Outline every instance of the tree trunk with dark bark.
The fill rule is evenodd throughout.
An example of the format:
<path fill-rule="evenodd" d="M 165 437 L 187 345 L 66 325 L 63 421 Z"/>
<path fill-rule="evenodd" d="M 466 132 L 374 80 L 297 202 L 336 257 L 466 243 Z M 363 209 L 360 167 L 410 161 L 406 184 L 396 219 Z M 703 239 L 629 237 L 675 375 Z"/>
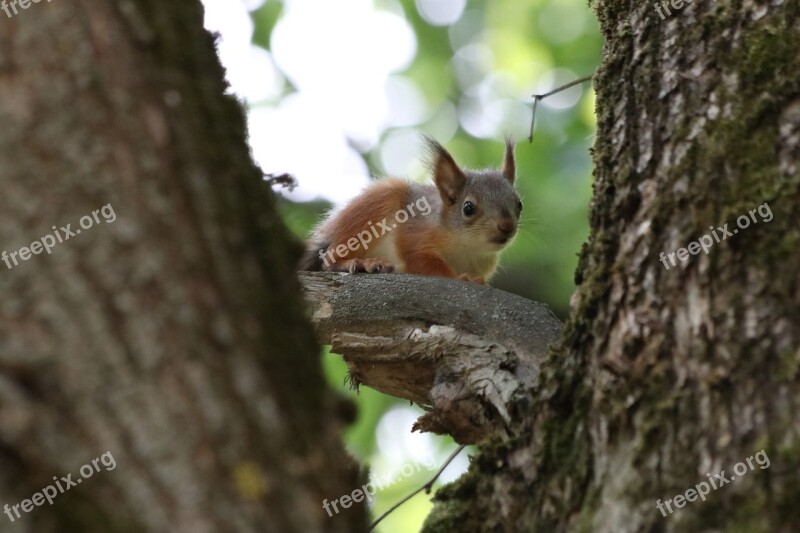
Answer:
<path fill-rule="evenodd" d="M 692 2 L 661 20 L 652 4 L 599 0 L 595 6 L 606 41 L 604 62 L 595 78 L 598 120 L 590 238 L 583 250 L 576 277 L 579 287 L 562 339 L 543 366 L 543 384 L 531 392 L 535 401 L 510 438 L 497 438 L 483 447 L 465 478 L 442 490 L 424 531 L 797 531 L 800 527 L 800 325 L 800 232 L 797 224 L 800 190 L 800 10 L 798 2 Z M 675 257 L 675 267 L 668 255 L 708 235 L 712 240 L 707 254 L 695 246 Z M 709 474 L 717 486 L 700 500 L 697 485 L 709 482 Z"/>
<path fill-rule="evenodd" d="M 174 531 L 358 531 L 366 528 L 364 505 L 357 505 L 329 519 L 321 503 L 351 492 L 363 482 L 341 444 L 334 402 L 322 379 L 318 347 L 308 324 L 293 269 L 301 250 L 281 224 L 271 194 L 249 156 L 242 108 L 225 91 L 212 37 L 203 29 L 200 2 L 58 0 L 32 4 L 11 19 L 0 21 L 0 238 L 7 262 L 0 265 L 0 504 L 15 505 L 64 477 L 80 478 L 79 469 L 107 452 L 117 467 L 99 465 L 93 475 L 44 505 L 0 515 L 2 531 Z"/>

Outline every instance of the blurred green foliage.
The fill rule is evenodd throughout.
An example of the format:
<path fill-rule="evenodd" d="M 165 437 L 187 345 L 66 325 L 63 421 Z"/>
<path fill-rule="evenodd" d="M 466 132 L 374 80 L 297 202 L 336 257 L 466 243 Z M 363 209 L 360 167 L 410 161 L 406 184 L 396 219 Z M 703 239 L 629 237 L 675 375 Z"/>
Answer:
<path fill-rule="evenodd" d="M 417 56 L 403 75 L 417 84 L 432 110 L 450 102 L 458 109 L 466 95 L 455 69 L 453 41 L 483 44 L 493 55 L 493 69 L 502 75 L 497 79 L 513 93 L 532 95 L 594 72 L 600 60 L 601 39 L 593 14 L 584 0 L 470 0 L 462 17 L 469 17 L 469 24 L 461 24 L 457 40 L 449 27 L 433 27 L 420 16 L 414 0 L 377 0 L 375 5 L 396 11 L 400 4 L 417 37 Z M 537 115 L 537 129 L 533 145 L 521 138 L 517 148 L 518 185 L 525 206 L 520 234 L 501 260 L 501 269 L 492 281 L 492 285 L 548 304 L 562 319 L 567 316 L 578 252 L 588 233 L 587 214 L 591 191 L 590 148 L 595 127 L 593 94 L 589 82 L 574 90 L 582 93 L 576 104 L 557 110 L 541 104 Z M 324 364 L 332 386 L 352 395 L 359 406 L 359 419 L 344 435 L 350 451 L 365 461 L 375 461 L 375 428 L 382 415 L 399 401 L 364 388 L 357 398 L 342 385 L 346 368 L 339 358 L 325 353 Z M 445 144 L 460 164 L 467 167 L 498 166 L 502 153 L 502 132 L 495 138 L 483 139 L 472 137 L 460 124 L 453 138 Z M 302 239 L 330 206 L 323 201 L 300 204 L 283 199 L 279 208 L 287 224 Z M 417 531 L 431 503 L 420 495 L 380 525 L 382 531 Z M 256 26 L 254 42 L 267 48 L 273 27 L 280 22 L 282 3 L 270 0 L 251 15 Z M 375 502 L 375 515 L 421 484 L 431 473 L 426 472 L 398 481 Z M 518 126 L 530 122 L 530 97 L 511 110 L 519 116 L 505 118 Z M 362 155 L 374 175 L 383 175 L 377 148 Z M 416 125 L 419 134 L 436 132 L 431 123 Z M 559 68 L 550 86 L 538 85 Z"/>

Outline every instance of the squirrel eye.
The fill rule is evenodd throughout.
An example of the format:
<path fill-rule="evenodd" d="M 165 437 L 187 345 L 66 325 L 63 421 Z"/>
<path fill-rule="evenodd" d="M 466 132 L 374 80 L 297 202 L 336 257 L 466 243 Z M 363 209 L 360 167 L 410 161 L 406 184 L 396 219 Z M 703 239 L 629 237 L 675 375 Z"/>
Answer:
<path fill-rule="evenodd" d="M 469 201 L 466 201 L 463 206 L 463 212 L 465 216 L 470 216 L 474 214 L 475 212 L 475 207 L 473 203 Z"/>
<path fill-rule="evenodd" d="M 517 205 L 518 212 L 521 212 L 523 208 L 523 204 L 521 200 L 518 200 Z"/>

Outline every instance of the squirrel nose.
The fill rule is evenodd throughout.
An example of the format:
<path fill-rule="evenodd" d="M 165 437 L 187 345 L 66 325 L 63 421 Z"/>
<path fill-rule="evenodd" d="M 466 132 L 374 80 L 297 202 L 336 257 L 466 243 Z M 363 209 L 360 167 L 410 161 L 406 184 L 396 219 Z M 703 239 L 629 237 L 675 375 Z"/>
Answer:
<path fill-rule="evenodd" d="M 497 224 L 497 227 L 500 232 L 507 236 L 513 233 L 516 229 L 516 225 L 512 218 L 505 218 Z"/>

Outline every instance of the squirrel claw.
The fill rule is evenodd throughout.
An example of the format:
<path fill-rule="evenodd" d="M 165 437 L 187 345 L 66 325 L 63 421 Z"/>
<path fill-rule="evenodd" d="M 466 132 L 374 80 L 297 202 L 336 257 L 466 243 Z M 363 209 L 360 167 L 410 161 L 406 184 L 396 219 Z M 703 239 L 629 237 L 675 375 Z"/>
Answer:
<path fill-rule="evenodd" d="M 351 263 L 348 270 L 352 274 L 361 272 L 366 273 L 391 273 L 395 270 L 393 265 L 380 259 L 373 259 L 370 258 L 366 259 L 354 259 Z"/>
<path fill-rule="evenodd" d="M 476 283 L 478 284 L 485 285 L 485 278 L 483 277 L 476 277 L 474 278 L 469 276 L 468 274 L 464 273 L 465 274 L 460 274 L 457 278 L 458 280 Z"/>

